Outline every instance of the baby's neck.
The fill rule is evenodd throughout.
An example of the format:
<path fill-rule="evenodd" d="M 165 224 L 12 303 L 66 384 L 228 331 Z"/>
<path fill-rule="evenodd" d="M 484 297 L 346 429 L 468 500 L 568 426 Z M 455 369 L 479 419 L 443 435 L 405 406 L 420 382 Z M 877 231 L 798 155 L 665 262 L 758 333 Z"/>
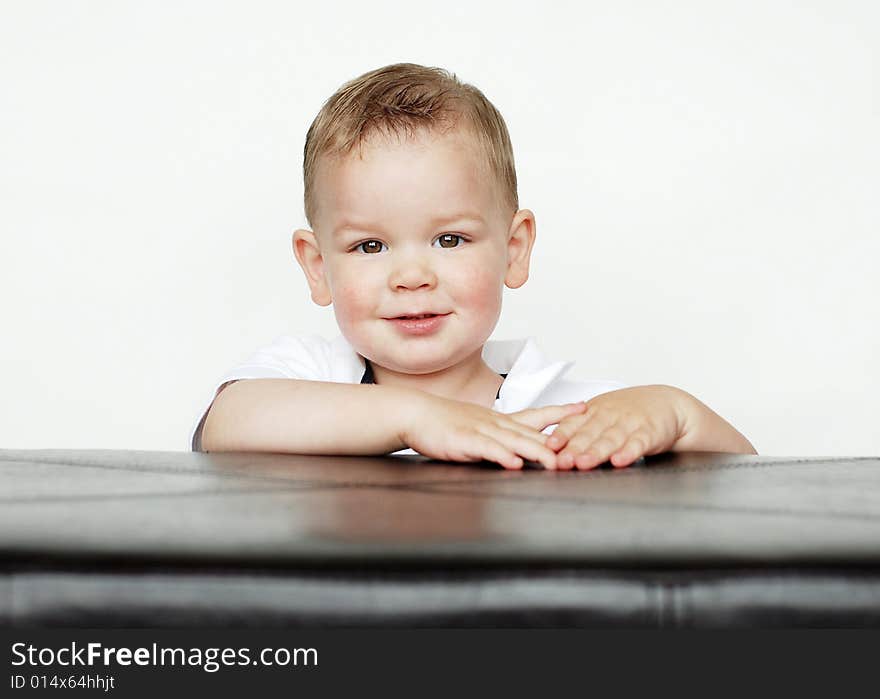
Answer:
<path fill-rule="evenodd" d="M 446 398 L 473 403 L 491 408 L 494 404 L 498 390 L 503 381 L 502 377 L 482 361 L 481 352 L 476 354 L 475 361 L 464 362 L 449 369 L 431 374 L 414 375 L 394 372 L 371 362 L 375 384 L 388 385 L 416 389 Z"/>

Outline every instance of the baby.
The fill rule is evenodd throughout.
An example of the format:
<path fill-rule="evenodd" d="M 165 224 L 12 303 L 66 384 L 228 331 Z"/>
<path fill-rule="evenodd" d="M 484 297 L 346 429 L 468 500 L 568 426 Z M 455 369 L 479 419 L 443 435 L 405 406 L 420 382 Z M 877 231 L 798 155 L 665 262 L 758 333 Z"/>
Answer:
<path fill-rule="evenodd" d="M 346 83 L 324 104 L 308 131 L 304 151 L 304 198 L 306 219 L 313 230 L 295 230 L 291 245 L 317 305 L 333 307 L 341 335 L 330 341 L 315 335 L 281 336 L 222 377 L 190 435 L 194 451 L 262 451 L 338 455 L 419 454 L 444 461 L 493 461 L 508 469 L 520 469 L 527 460 L 551 469 L 589 469 L 608 461 L 615 467 L 626 467 L 643 456 L 668 451 L 715 451 L 757 453 L 745 437 L 705 405 L 683 390 L 663 385 L 628 387 L 613 381 L 572 381 L 561 378 L 573 363 L 547 361 L 533 340 L 488 341 L 501 313 L 503 287 L 519 288 L 527 281 L 536 228 L 534 213 L 519 208 L 513 152 L 505 121 L 482 92 L 445 71 L 413 64 L 397 64 L 374 70 Z"/>

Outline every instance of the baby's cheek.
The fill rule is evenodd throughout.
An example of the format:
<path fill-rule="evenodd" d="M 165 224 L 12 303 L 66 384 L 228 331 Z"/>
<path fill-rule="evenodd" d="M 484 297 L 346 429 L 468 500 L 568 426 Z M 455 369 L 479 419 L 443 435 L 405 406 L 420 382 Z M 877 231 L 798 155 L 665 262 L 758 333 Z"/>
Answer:
<path fill-rule="evenodd" d="M 364 312 L 371 304 L 372 298 L 367 292 L 364 284 L 352 283 L 347 283 L 335 289 L 334 302 L 347 313 L 358 315 Z"/>
<path fill-rule="evenodd" d="M 477 265 L 466 265 L 460 271 L 460 279 L 456 287 L 459 295 L 458 302 L 475 311 L 488 314 L 500 309 L 502 297 L 503 283 L 493 274 L 484 267 Z"/>
<path fill-rule="evenodd" d="M 348 283 L 337 286 L 333 291 L 333 303 L 338 325 L 343 332 L 353 329 L 354 324 L 374 315 L 372 296 L 363 284 Z"/>

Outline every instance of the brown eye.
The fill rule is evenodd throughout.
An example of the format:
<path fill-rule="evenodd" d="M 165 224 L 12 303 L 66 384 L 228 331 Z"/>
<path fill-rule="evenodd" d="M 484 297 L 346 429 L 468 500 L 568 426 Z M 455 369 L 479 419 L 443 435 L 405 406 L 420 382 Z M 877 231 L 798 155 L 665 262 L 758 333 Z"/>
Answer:
<path fill-rule="evenodd" d="M 448 248 L 454 248 L 459 246 L 458 241 L 462 240 L 462 237 L 456 234 L 443 234 L 437 239 L 441 243 L 441 247 Z"/>
<path fill-rule="evenodd" d="M 383 245 L 380 241 L 373 240 L 369 240 L 359 244 L 356 248 L 364 251 L 369 254 L 380 252 Z"/>

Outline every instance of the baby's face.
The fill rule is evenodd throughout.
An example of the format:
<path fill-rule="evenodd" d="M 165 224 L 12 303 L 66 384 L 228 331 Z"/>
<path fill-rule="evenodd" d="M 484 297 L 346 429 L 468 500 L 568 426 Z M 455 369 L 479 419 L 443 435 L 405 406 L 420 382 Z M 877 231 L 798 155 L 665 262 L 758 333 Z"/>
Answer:
<path fill-rule="evenodd" d="M 307 230 L 294 233 L 294 249 L 310 283 L 313 300 L 322 305 L 333 304 L 339 329 L 357 352 L 383 367 L 402 373 L 423 374 L 446 369 L 472 355 L 490 336 L 501 313 L 503 285 L 518 287 L 527 279 L 529 255 L 534 237 L 534 219 L 530 211 L 502 212 L 501 195 L 470 136 L 455 131 L 442 135 L 420 132 L 415 138 L 388 139 L 379 135 L 363 147 L 363 160 L 355 152 L 344 160 L 322 162 L 316 180 L 317 212 L 314 238 Z M 427 313 L 443 315 L 432 329 L 417 331 L 394 319 L 401 316 Z"/>

